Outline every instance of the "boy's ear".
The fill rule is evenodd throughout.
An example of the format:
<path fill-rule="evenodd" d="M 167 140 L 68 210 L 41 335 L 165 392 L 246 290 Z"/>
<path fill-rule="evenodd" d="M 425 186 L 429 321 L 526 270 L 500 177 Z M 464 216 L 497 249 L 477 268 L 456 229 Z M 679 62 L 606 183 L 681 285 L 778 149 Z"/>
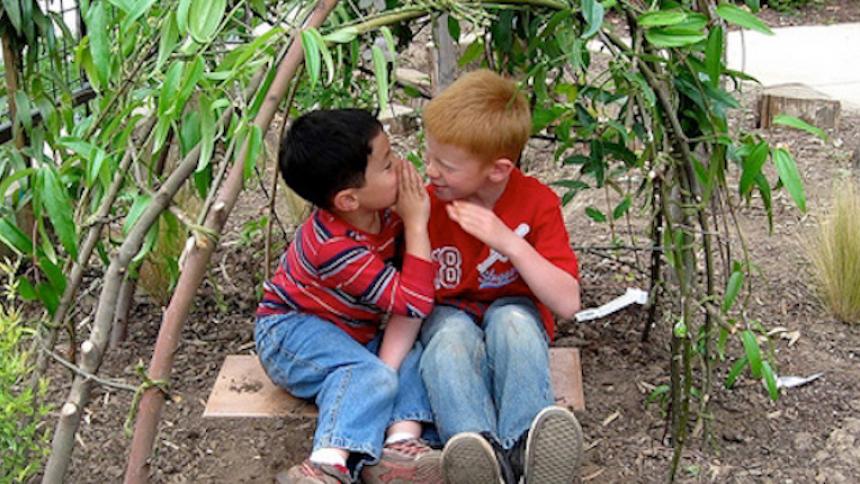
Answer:
<path fill-rule="evenodd" d="M 494 182 L 497 183 L 501 182 L 507 179 L 515 165 L 512 161 L 506 158 L 500 158 L 493 161 L 489 171 L 489 179 Z"/>
<path fill-rule="evenodd" d="M 348 188 L 339 191 L 334 196 L 332 200 L 332 205 L 335 210 L 342 212 L 350 212 L 359 209 L 359 202 L 358 197 L 354 188 Z"/>

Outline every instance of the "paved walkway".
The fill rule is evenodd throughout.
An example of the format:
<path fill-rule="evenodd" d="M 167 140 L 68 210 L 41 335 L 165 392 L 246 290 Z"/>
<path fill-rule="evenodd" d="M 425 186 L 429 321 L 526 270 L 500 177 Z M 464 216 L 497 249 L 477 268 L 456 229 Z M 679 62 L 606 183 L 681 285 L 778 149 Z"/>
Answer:
<path fill-rule="evenodd" d="M 728 37 L 727 57 L 729 68 L 743 70 L 757 79 L 765 86 L 795 82 L 805 84 L 842 102 L 843 109 L 860 110 L 860 22 L 825 26 L 803 26 L 774 29 L 774 35 L 770 36 L 750 31 L 743 31 L 743 40 L 740 32 L 731 32 Z"/>

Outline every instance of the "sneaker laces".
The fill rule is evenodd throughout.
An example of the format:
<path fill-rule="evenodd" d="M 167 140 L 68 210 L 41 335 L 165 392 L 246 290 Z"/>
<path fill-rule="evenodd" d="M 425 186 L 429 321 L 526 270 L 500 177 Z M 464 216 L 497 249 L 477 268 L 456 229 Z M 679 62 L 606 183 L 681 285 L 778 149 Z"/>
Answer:
<path fill-rule="evenodd" d="M 319 464 L 306 459 L 301 466 L 301 470 L 302 474 L 308 477 L 315 477 L 319 478 L 329 476 L 327 477 L 332 477 L 343 483 L 350 483 L 351 481 L 349 470 L 345 466 L 338 464 Z"/>
<path fill-rule="evenodd" d="M 507 451 L 508 459 L 514 475 L 515 479 L 519 480 L 523 476 L 525 471 L 526 449 L 526 444 L 529 431 L 527 429 L 517 440 L 512 448 Z"/>
<path fill-rule="evenodd" d="M 508 452 L 501 445 L 495 436 L 486 431 L 480 433 L 480 435 L 490 443 L 494 451 L 499 466 L 504 484 L 516 484 L 517 482 L 515 474 L 508 456 Z"/>
<path fill-rule="evenodd" d="M 431 449 L 420 439 L 416 438 L 410 439 L 394 442 L 385 446 L 387 448 L 407 455 L 411 457 L 417 457 Z"/>

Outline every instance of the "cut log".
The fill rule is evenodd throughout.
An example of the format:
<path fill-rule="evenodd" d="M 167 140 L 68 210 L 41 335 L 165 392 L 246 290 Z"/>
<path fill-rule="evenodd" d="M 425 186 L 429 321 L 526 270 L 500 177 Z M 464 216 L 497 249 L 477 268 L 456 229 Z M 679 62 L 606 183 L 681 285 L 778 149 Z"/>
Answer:
<path fill-rule="evenodd" d="M 831 99 L 828 95 L 802 84 L 793 83 L 768 87 L 764 89 L 759 100 L 758 127 L 763 128 L 770 128 L 773 124 L 773 118 L 780 114 L 784 114 L 797 117 L 822 129 L 838 129 L 841 108 L 841 102 Z"/>
<path fill-rule="evenodd" d="M 263 369 L 257 357 L 252 355 L 228 355 L 218 375 L 204 411 L 203 417 L 230 417 L 237 418 L 252 417 L 315 416 L 317 411 L 312 402 L 296 398 L 272 383 Z M 556 404 L 580 411 L 585 409 L 580 358 L 578 348 L 550 348 L 551 379 L 556 397 Z"/>

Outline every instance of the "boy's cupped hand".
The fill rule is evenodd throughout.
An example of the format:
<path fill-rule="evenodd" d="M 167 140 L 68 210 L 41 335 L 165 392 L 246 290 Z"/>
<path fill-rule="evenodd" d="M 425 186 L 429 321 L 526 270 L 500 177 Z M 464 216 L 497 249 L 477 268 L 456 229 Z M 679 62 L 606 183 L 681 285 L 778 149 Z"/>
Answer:
<path fill-rule="evenodd" d="M 401 159 L 397 166 L 398 186 L 398 194 L 395 209 L 402 219 L 407 227 L 426 228 L 429 220 L 430 212 L 430 202 L 428 194 L 421 178 L 416 169 L 411 162 Z"/>
<path fill-rule="evenodd" d="M 466 232 L 503 255 L 509 255 L 512 245 L 521 240 L 492 210 L 472 202 L 460 200 L 456 200 L 446 205 L 448 216 L 454 221 Z"/>

